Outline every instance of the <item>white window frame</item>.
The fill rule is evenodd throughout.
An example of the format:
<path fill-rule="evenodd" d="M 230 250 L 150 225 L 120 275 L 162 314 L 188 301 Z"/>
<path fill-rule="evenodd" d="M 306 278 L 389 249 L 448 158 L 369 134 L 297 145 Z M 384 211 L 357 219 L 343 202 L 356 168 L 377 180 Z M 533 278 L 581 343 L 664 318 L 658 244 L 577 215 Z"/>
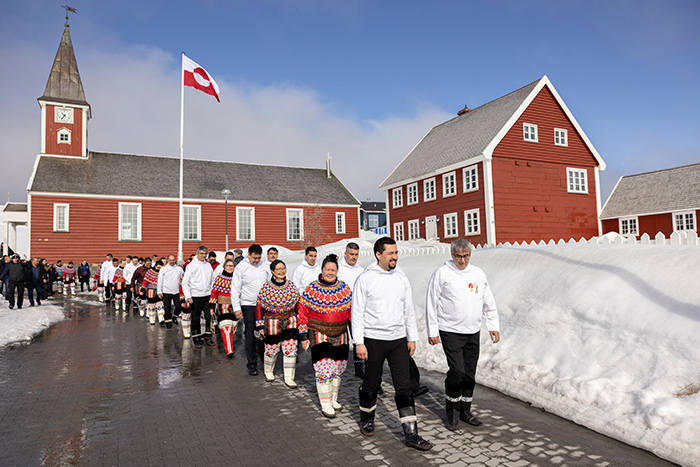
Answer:
<path fill-rule="evenodd" d="M 402 187 L 399 187 L 392 190 L 392 194 L 393 208 L 401 208 L 403 205 L 403 192 Z"/>
<path fill-rule="evenodd" d="M 142 241 L 142 203 L 137 203 L 119 202 L 118 207 L 118 241 Z M 131 238 L 124 238 L 123 233 L 123 206 L 137 206 L 137 220 L 136 237 L 132 236 Z"/>
<path fill-rule="evenodd" d="M 638 217 L 635 216 L 631 217 L 619 218 L 619 231 L 621 235 L 632 235 L 636 236 L 639 235 L 639 226 Z"/>
<path fill-rule="evenodd" d="M 424 202 L 432 201 L 436 199 L 436 181 L 435 177 L 433 177 L 428 179 L 424 180 L 423 185 L 424 183 Z M 429 189 L 429 185 L 432 185 L 431 189 Z M 432 193 L 432 197 L 428 196 Z"/>
<path fill-rule="evenodd" d="M 531 142 L 538 142 L 538 126 L 535 124 L 523 123 L 523 140 Z"/>
<path fill-rule="evenodd" d="M 370 229 L 378 228 L 379 226 L 379 214 L 370 214 L 372 213 L 368 214 L 368 225 Z M 373 227 L 373 222 L 373 220 L 375 224 Z"/>
<path fill-rule="evenodd" d="M 418 186 L 417 182 L 415 183 L 409 184 L 407 187 L 407 205 L 414 205 L 418 203 Z"/>
<path fill-rule="evenodd" d="M 59 123 L 70 124 L 74 124 L 74 109 L 70 107 L 66 107 L 56 106 L 54 108 L 54 122 Z M 58 115 L 60 111 L 68 111 L 70 118 L 68 121 L 63 121 L 58 119 Z"/>
<path fill-rule="evenodd" d="M 183 241 L 201 241 L 201 236 L 202 238 L 201 231 L 201 205 L 183 205 Z M 196 218 L 197 238 L 187 238 L 185 230 L 185 208 L 190 209 L 196 209 Z"/>
<path fill-rule="evenodd" d="M 443 198 L 451 197 L 456 195 L 457 191 L 456 186 L 456 173 L 457 172 L 453 171 L 442 175 Z"/>
<path fill-rule="evenodd" d="M 480 230 L 481 225 L 479 208 L 464 211 L 465 236 L 469 236 L 478 235 L 481 233 Z M 471 227 L 469 224 L 470 219 L 473 221 Z M 473 224 L 477 224 L 475 230 Z"/>
<path fill-rule="evenodd" d="M 407 222 L 408 226 L 408 240 L 415 240 L 420 238 L 420 223 L 418 219 L 413 219 L 415 220 L 410 220 Z"/>
<path fill-rule="evenodd" d="M 53 208 L 53 232 L 69 232 L 69 204 L 61 203 L 54 203 Z M 65 215 L 64 226 L 59 225 L 59 219 L 58 212 L 59 208 L 65 208 Z"/>
<path fill-rule="evenodd" d="M 478 165 L 474 165 L 463 168 L 463 193 L 478 191 L 479 187 L 478 178 Z M 473 182 L 471 181 L 473 172 Z"/>
<path fill-rule="evenodd" d="M 394 239 L 396 241 L 403 241 L 404 239 L 404 227 L 403 222 L 396 222 L 398 223 L 394 223 L 393 227 Z"/>
<path fill-rule="evenodd" d="M 588 194 L 587 170 L 578 168 L 566 167 L 566 173 L 567 189 L 569 193 L 584 194 Z M 582 187 L 577 187 L 576 184 L 575 177 L 577 174 L 581 180 Z M 572 175 L 574 179 L 572 182 Z"/>
<path fill-rule="evenodd" d="M 452 238 L 458 236 L 458 217 L 456 212 L 454 213 L 449 213 L 444 215 L 443 218 L 444 230 L 444 234 L 445 238 Z"/>
<path fill-rule="evenodd" d="M 336 226 L 336 234 L 345 234 L 346 232 L 345 216 L 345 212 L 336 212 L 335 214 Z"/>
<path fill-rule="evenodd" d="M 697 224 L 696 215 L 695 211 L 680 211 L 676 212 L 673 212 L 673 231 L 682 231 L 693 230 L 697 232 Z M 687 221 L 689 215 L 692 221 L 692 228 L 688 228 Z M 681 222 L 679 225 L 679 217 L 681 217 Z"/>
<path fill-rule="evenodd" d="M 248 207 L 236 206 L 236 241 L 255 241 L 255 207 Z M 241 212 L 250 212 L 250 238 L 242 237 L 241 234 L 241 228 L 243 227 L 240 222 L 241 218 Z"/>
<path fill-rule="evenodd" d="M 559 146 L 568 147 L 568 130 L 560 128 L 554 128 L 554 139 L 555 145 Z"/>
<path fill-rule="evenodd" d="M 297 208 L 286 208 L 286 233 L 287 241 L 294 242 L 304 241 L 304 210 Z M 291 212 L 299 213 L 299 238 L 293 238 L 290 234 L 290 214 Z"/>
<path fill-rule="evenodd" d="M 71 144 L 72 140 L 72 131 L 67 128 L 63 127 L 57 130 L 57 143 L 60 144 Z M 64 141 L 60 140 L 62 135 L 66 135 L 67 139 Z"/>

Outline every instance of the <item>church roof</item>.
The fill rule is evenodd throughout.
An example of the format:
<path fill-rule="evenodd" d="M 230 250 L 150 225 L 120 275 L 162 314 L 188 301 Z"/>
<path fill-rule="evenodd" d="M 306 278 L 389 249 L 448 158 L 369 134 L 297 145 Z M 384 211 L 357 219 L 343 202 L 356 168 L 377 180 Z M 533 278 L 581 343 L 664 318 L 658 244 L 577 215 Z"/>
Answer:
<path fill-rule="evenodd" d="M 39 100 L 78 105 L 88 106 L 85 96 L 68 27 L 65 27 L 59 46 L 46 86 L 44 93 Z"/>
<path fill-rule="evenodd" d="M 283 203 L 361 205 L 357 199 L 331 171 L 331 178 L 327 178 L 325 169 L 306 168 L 193 159 L 184 159 L 183 195 L 184 199 L 203 199 L 222 200 L 221 189 L 228 188 L 232 193 L 228 200 L 240 202 L 279 202 Z M 123 197 L 164 198 L 179 199 L 179 158 L 98 152 L 90 152 L 88 157 L 63 157 L 40 155 L 28 188 L 30 192 L 100 195 Z"/>

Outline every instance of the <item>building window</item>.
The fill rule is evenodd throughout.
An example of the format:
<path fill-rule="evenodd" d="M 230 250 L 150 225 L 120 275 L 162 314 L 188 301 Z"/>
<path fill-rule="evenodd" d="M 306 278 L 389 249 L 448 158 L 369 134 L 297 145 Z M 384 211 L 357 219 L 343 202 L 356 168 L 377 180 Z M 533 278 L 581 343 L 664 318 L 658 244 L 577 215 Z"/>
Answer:
<path fill-rule="evenodd" d="M 394 223 L 394 240 L 397 241 L 403 241 L 404 239 L 404 227 L 403 222 L 398 222 L 400 223 Z"/>
<path fill-rule="evenodd" d="M 345 224 L 345 213 L 343 212 L 336 212 L 336 234 L 344 234 L 346 233 Z"/>
<path fill-rule="evenodd" d="M 638 235 L 638 217 L 633 217 L 629 218 L 620 219 L 619 223 L 620 233 L 623 235 Z"/>
<path fill-rule="evenodd" d="M 456 176 L 455 172 L 449 172 L 451 173 L 443 174 L 442 178 L 443 184 L 443 197 L 455 196 L 456 192 Z"/>
<path fill-rule="evenodd" d="M 420 227 L 419 220 L 415 219 L 417 220 L 409 220 L 408 223 L 408 240 L 415 240 L 420 238 Z"/>
<path fill-rule="evenodd" d="M 688 211 L 690 212 L 675 213 L 673 214 L 674 218 L 674 231 L 687 230 L 696 230 L 695 211 Z"/>
<path fill-rule="evenodd" d="M 472 210 L 468 210 L 464 212 L 465 220 L 465 236 L 476 235 L 480 234 L 480 230 L 479 209 L 474 209 Z"/>
<path fill-rule="evenodd" d="M 569 193 L 579 193 L 586 194 L 588 193 L 587 182 L 587 171 L 584 169 L 567 168 L 568 190 Z"/>
<path fill-rule="evenodd" d="M 523 123 L 523 130 L 524 140 L 532 142 L 538 142 L 537 125 L 527 123 Z"/>
<path fill-rule="evenodd" d="M 402 188 L 400 187 L 392 190 L 393 200 L 393 208 L 399 208 L 403 206 L 403 195 Z"/>
<path fill-rule="evenodd" d="M 424 201 L 430 201 L 436 199 L 435 178 L 424 180 Z"/>
<path fill-rule="evenodd" d="M 255 209 L 251 207 L 236 207 L 236 237 L 237 241 L 251 241 L 255 240 Z"/>
<path fill-rule="evenodd" d="M 201 240 L 201 206 L 183 206 L 183 240 Z"/>
<path fill-rule="evenodd" d="M 410 205 L 417 204 L 418 202 L 418 192 L 417 183 L 414 183 L 407 186 L 407 191 L 408 195 L 407 204 Z"/>
<path fill-rule="evenodd" d="M 69 204 L 54 204 L 54 218 L 53 231 L 58 232 L 69 232 Z"/>
<path fill-rule="evenodd" d="M 469 192 L 478 190 L 478 168 L 477 164 L 463 169 L 463 192 Z"/>
<path fill-rule="evenodd" d="M 57 140 L 58 144 L 70 144 L 71 142 L 71 131 L 66 128 L 62 128 L 58 130 L 57 131 Z"/>
<path fill-rule="evenodd" d="M 457 213 L 444 214 L 444 231 L 445 237 L 455 237 L 458 235 L 457 218 Z"/>
<path fill-rule="evenodd" d="M 303 209 L 287 209 L 287 241 L 299 241 L 303 240 Z"/>
<path fill-rule="evenodd" d="M 560 146 L 568 146 L 568 133 L 566 129 L 555 128 L 554 133 L 555 145 Z"/>
<path fill-rule="evenodd" d="M 141 209 L 142 205 L 139 203 L 119 203 L 119 241 L 141 241 Z"/>
<path fill-rule="evenodd" d="M 369 214 L 368 216 L 368 220 L 369 228 L 373 229 L 379 227 L 379 216 L 376 214 Z"/>

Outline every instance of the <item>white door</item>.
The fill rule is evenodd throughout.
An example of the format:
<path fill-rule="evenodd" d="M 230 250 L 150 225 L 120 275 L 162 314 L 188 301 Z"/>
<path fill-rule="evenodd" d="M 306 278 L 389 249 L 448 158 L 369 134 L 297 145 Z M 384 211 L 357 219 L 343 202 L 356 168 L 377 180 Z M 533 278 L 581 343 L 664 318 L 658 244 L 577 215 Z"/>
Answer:
<path fill-rule="evenodd" d="M 425 217 L 426 240 L 430 240 L 437 239 L 437 220 L 436 216 Z"/>

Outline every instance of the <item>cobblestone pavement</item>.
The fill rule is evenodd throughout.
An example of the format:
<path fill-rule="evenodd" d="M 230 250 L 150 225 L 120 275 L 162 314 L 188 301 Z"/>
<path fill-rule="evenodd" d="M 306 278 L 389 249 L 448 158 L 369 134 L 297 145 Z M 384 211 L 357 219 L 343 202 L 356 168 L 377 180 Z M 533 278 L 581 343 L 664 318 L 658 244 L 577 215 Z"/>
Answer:
<path fill-rule="evenodd" d="M 431 391 L 417 400 L 420 433 L 436 445 L 431 451 L 421 452 L 405 447 L 390 384 L 384 383 L 385 393 L 378 401 L 376 436 L 369 438 L 360 435 L 357 389 L 361 381 L 347 372 L 338 400 L 347 408 L 333 420 L 322 417 L 317 399 L 309 352 L 301 353 L 297 376 L 298 390 L 288 389 L 281 380 L 281 360 L 274 383 L 266 383 L 263 376 L 251 377 L 246 372 L 242 338 L 237 335 L 235 358 L 227 359 L 220 348 L 194 349 L 189 340 L 183 340 L 177 327 L 171 333 L 140 318 L 80 297 L 64 301 L 67 319 L 44 332 L 32 344 L 0 349 L 0 466 L 47 465 L 280 465 L 349 466 L 358 465 L 451 465 L 520 466 L 531 465 L 650 466 L 673 465 L 647 452 L 633 448 L 486 388 L 476 387 L 474 410 L 485 424 L 477 428 L 462 424 L 457 434 L 444 428 L 442 375 L 423 370 L 423 381 Z M 391 381 L 387 370 L 384 381 Z"/>

